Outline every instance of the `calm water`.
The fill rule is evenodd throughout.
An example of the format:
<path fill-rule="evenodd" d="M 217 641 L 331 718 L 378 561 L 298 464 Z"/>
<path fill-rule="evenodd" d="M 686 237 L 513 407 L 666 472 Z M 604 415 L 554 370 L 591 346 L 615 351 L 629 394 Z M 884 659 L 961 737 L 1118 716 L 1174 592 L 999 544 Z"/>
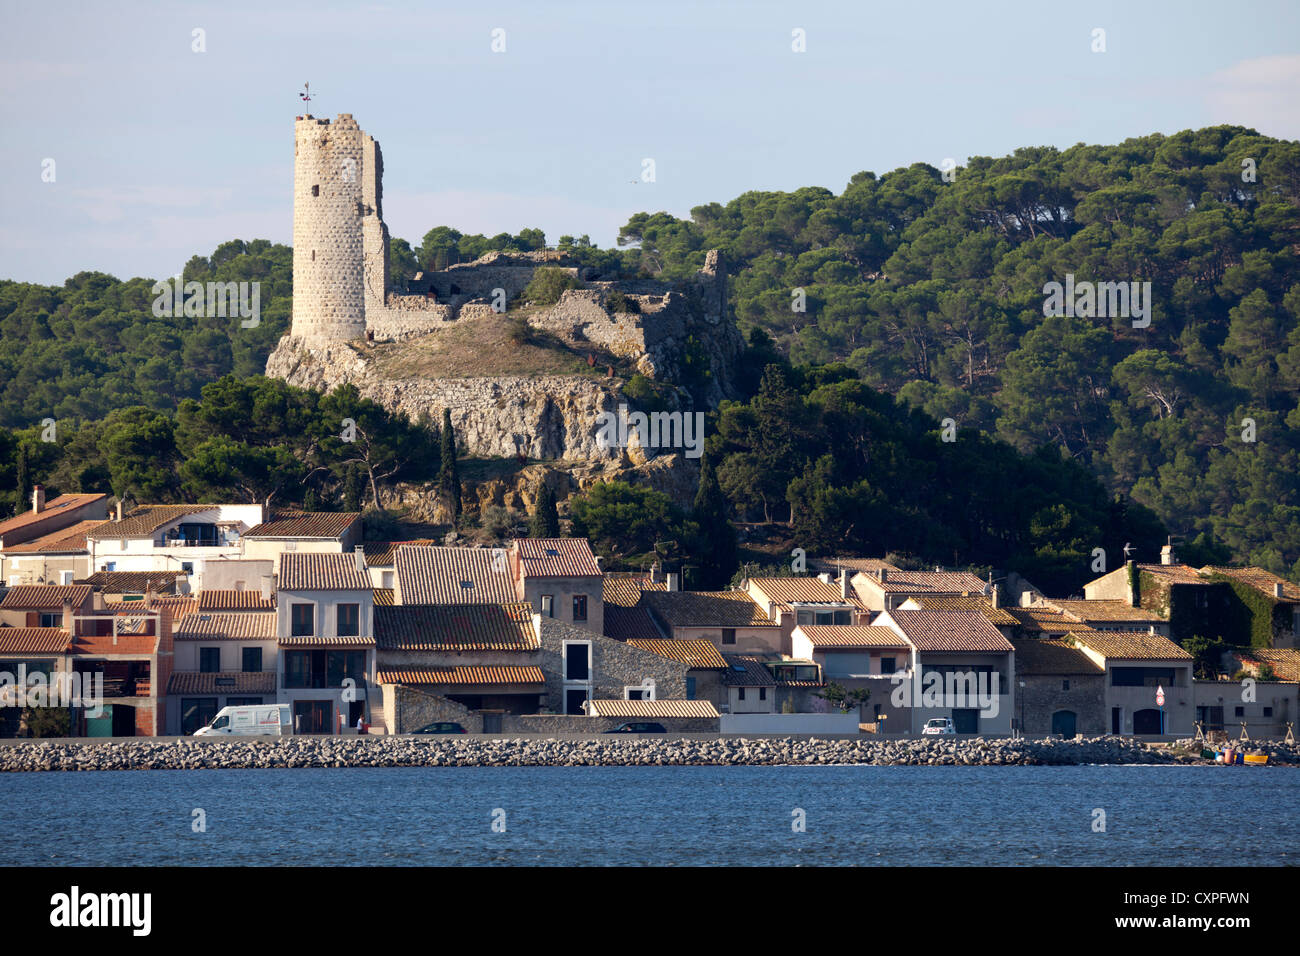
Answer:
<path fill-rule="evenodd" d="M 1300 863 L 1300 770 L 1281 768 L 1131 767 L 848 767 L 418 768 L 32 773 L 0 774 L 0 864 L 86 864 L 671 865 L 879 864 L 1092 865 L 1287 865 Z M 806 833 L 792 832 L 792 809 L 806 810 Z M 493 809 L 505 809 L 506 833 L 491 832 Z M 193 809 L 205 810 L 207 832 L 192 832 Z M 1106 833 L 1093 832 L 1094 807 L 1106 811 Z"/>

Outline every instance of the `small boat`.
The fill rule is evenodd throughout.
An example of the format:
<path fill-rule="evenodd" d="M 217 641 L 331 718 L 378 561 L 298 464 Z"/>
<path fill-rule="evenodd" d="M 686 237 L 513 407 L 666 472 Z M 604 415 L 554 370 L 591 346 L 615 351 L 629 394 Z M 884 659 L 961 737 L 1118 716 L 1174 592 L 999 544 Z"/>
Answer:
<path fill-rule="evenodd" d="M 1267 765 L 1269 758 L 1267 754 L 1256 754 L 1246 753 L 1243 758 L 1244 763 L 1250 765 Z"/>

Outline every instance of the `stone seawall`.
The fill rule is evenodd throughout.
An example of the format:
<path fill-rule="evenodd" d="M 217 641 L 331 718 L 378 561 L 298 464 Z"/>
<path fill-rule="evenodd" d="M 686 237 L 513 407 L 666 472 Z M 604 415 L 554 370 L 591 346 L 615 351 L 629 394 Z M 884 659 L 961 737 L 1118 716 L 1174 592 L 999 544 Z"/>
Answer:
<path fill-rule="evenodd" d="M 951 741 L 928 739 L 711 738 L 707 739 L 610 737 L 604 739 L 405 737 L 300 737 L 274 739 L 149 741 L 102 743 L 19 742 L 0 747 L 0 772 L 38 771 L 423 766 L 847 765 L 894 765 L 1021 766 L 1107 764 L 1203 764 L 1198 746 L 1150 747 L 1127 738 L 1105 737 L 1078 740 L 1040 739 L 967 739 Z M 1259 747 L 1277 763 L 1300 764 L 1300 749 L 1293 745 L 1263 743 Z M 1259 768 L 1220 768 L 1226 772 L 1256 773 Z"/>

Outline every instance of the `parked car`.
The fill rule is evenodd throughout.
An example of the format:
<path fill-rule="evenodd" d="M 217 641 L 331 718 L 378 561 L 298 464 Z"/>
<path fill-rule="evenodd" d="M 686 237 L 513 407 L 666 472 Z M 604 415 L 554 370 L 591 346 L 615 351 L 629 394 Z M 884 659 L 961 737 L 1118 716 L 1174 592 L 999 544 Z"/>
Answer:
<path fill-rule="evenodd" d="M 666 729 L 662 724 L 653 722 L 626 722 L 614 728 L 604 732 L 608 734 L 621 733 L 667 733 Z"/>
<path fill-rule="evenodd" d="M 465 734 L 467 732 L 461 724 L 454 722 L 434 722 L 411 732 L 414 734 Z"/>
<path fill-rule="evenodd" d="M 922 735 L 953 735 L 956 733 L 952 718 L 933 718 L 928 720 L 921 731 Z"/>

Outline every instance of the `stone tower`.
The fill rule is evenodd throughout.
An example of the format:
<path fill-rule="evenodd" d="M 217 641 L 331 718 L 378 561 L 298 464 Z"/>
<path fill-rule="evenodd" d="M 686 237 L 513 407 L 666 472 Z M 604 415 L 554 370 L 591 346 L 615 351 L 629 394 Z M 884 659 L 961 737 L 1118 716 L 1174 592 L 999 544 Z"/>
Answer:
<path fill-rule="evenodd" d="M 377 143 L 361 130 L 351 114 L 340 114 L 335 122 L 306 115 L 297 118 L 295 129 L 293 307 L 291 335 L 310 344 L 338 343 L 365 337 L 367 298 L 382 307 L 386 291 L 387 259 L 387 231 L 381 220 L 379 206 L 382 163 Z"/>

